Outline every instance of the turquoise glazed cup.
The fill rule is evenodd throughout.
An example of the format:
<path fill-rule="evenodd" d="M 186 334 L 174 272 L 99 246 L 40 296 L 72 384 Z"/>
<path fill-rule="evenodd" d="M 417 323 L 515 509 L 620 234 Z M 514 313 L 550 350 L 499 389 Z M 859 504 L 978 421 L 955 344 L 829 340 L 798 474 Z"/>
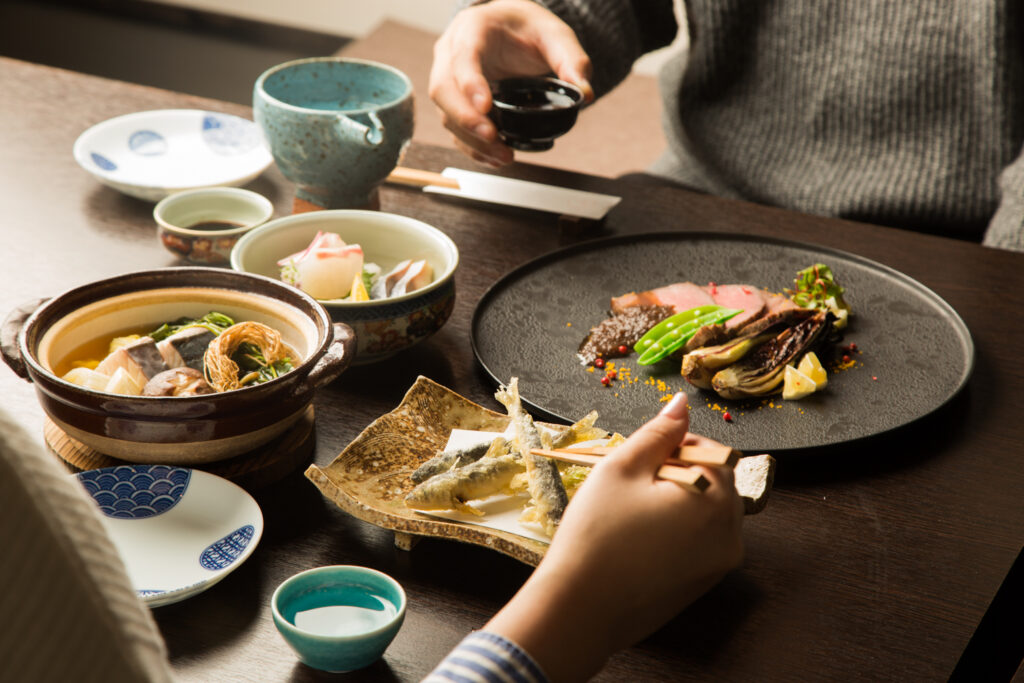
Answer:
<path fill-rule="evenodd" d="M 254 117 L 279 168 L 286 178 L 296 184 L 296 197 L 321 208 L 379 208 L 377 188 L 394 168 L 412 136 L 414 121 L 412 83 L 405 74 L 391 66 L 363 60 L 325 57 L 296 60 L 275 66 L 263 73 L 256 82 L 253 95 Z"/>
<path fill-rule="evenodd" d="M 271 600 L 274 622 L 281 635 L 303 663 L 317 669 L 335 673 L 351 671 L 367 667 L 381 657 L 400 629 L 406 612 L 406 595 L 400 584 L 384 573 L 361 566 L 338 565 L 315 568 L 296 574 L 282 583 L 275 591 Z"/>

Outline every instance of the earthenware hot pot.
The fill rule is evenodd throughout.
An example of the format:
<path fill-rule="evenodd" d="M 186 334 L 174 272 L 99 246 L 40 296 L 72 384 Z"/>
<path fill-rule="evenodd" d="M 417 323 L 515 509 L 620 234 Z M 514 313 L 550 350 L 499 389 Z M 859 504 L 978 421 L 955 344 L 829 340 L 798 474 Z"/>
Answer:
<path fill-rule="evenodd" d="M 12 314 L 5 325 L 3 358 L 18 373 L 35 383 L 38 399 L 49 418 L 72 437 L 102 453 L 133 462 L 189 465 L 219 460 L 244 453 L 280 435 L 304 413 L 316 390 L 337 378 L 350 363 L 355 351 L 354 332 L 345 324 L 333 323 L 323 307 L 303 292 L 266 277 L 219 269 L 193 267 L 163 269 L 125 274 L 72 289 L 46 302 L 21 322 Z M 154 397 L 126 396 L 90 390 L 60 379 L 54 369 L 88 342 L 186 317 L 197 318 L 213 310 L 229 315 L 236 321 L 257 321 L 280 331 L 285 344 L 302 360 L 292 371 L 265 383 L 231 391 L 191 397 Z M 20 325 L 15 344 L 11 342 L 11 327 Z"/>

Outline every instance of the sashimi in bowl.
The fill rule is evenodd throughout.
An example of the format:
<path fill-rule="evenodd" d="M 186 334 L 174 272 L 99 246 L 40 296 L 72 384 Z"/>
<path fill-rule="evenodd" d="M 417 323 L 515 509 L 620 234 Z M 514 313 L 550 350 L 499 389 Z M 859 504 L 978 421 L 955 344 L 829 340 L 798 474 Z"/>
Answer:
<path fill-rule="evenodd" d="M 325 210 L 290 216 L 268 222 L 243 236 L 230 254 L 233 269 L 282 280 L 314 297 L 327 309 L 333 319 L 351 326 L 356 332 L 357 344 L 356 365 L 381 361 L 431 336 L 444 325 L 454 308 L 455 276 L 459 258 L 457 247 L 443 232 L 418 220 L 394 214 L 356 210 Z"/>

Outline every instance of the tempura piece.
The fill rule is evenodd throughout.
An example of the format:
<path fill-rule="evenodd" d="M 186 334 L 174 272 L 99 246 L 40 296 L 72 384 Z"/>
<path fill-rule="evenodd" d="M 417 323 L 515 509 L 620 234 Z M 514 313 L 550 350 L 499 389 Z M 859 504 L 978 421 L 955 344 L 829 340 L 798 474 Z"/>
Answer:
<path fill-rule="evenodd" d="M 589 413 L 581 419 L 572 425 L 555 439 L 552 444 L 552 448 L 556 449 L 570 446 L 573 444 L 591 440 L 602 439 L 609 435 L 606 431 L 594 426 L 598 418 L 598 413 L 596 410 Z"/>
<path fill-rule="evenodd" d="M 239 377 L 239 367 L 230 357 L 246 341 L 258 347 L 269 366 L 285 357 L 286 351 L 279 332 L 261 323 L 249 321 L 235 324 L 225 330 L 209 344 L 204 357 L 204 364 L 206 379 L 213 388 L 219 392 L 241 388 L 244 382 Z"/>
<path fill-rule="evenodd" d="M 527 487 L 531 497 L 530 507 L 524 513 L 524 519 L 539 522 L 548 536 L 553 536 L 564 512 L 568 499 L 557 465 L 552 460 L 531 454 L 531 449 L 539 449 L 544 447 L 541 437 L 531 417 L 522 408 L 517 385 L 518 379 L 513 377 L 507 386 L 500 387 L 494 397 L 506 407 L 514 425 L 516 445 L 525 464 L 528 482 Z"/>
<path fill-rule="evenodd" d="M 508 486 L 515 475 L 523 471 L 524 466 L 517 456 L 509 454 L 496 457 L 486 457 L 463 467 L 436 475 L 420 484 L 406 496 L 405 502 L 408 507 L 418 510 L 446 510 L 453 509 L 481 516 L 483 512 L 465 503 L 471 500 L 478 500 L 500 493 L 509 493 Z"/>
<path fill-rule="evenodd" d="M 467 465 L 478 460 L 485 455 L 493 442 L 484 441 L 465 448 L 441 451 L 418 467 L 410 476 L 413 482 L 420 483 L 438 474 Z"/>

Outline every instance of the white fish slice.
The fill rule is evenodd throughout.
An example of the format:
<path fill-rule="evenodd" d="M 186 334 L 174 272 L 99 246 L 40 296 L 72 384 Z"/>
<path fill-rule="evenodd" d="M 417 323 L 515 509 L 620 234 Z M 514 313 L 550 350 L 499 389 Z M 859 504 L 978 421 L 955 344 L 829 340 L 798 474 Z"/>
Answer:
<path fill-rule="evenodd" d="M 389 292 L 389 296 L 397 297 L 417 290 L 425 286 L 431 282 L 433 276 L 432 269 L 425 259 L 411 263 L 402 277 Z"/>
<path fill-rule="evenodd" d="M 141 387 L 148 381 L 148 377 L 144 373 L 141 368 L 123 347 L 111 353 L 96 367 L 96 371 L 102 374 L 108 375 L 113 380 L 119 369 L 128 375 L 139 388 L 139 393 L 141 393 Z"/>

